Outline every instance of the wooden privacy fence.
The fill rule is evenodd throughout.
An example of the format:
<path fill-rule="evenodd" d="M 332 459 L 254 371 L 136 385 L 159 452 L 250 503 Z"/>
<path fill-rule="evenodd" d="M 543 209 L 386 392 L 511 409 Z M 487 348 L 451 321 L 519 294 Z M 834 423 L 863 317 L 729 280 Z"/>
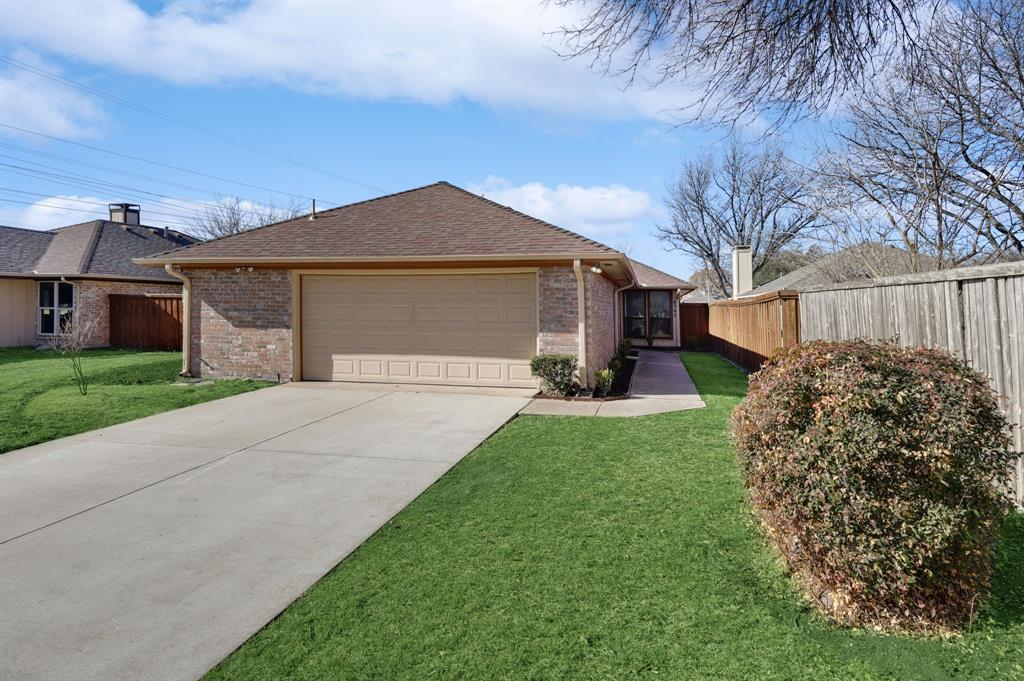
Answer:
<path fill-rule="evenodd" d="M 799 315 L 798 294 L 793 291 L 776 291 L 760 295 L 733 300 L 715 301 L 709 304 L 708 331 L 712 350 L 748 371 L 758 371 L 765 360 L 779 349 L 793 347 L 799 343 Z"/>
<path fill-rule="evenodd" d="M 117 295 L 109 295 L 109 342 L 112 347 L 134 348 L 160 350 L 182 350 L 182 301 L 180 296 Z"/>
<path fill-rule="evenodd" d="M 866 338 L 880 340 L 896 338 L 903 346 L 927 346 L 944 348 L 990 377 L 994 390 L 1003 397 L 1003 406 L 1011 422 L 1015 450 L 1024 452 L 1024 279 L 1024 263 L 1018 262 L 891 277 L 864 282 L 852 282 L 818 287 L 802 292 L 800 298 L 801 340 Z M 1015 491 L 1017 503 L 1024 506 L 1024 459 L 1017 461 Z"/>
<path fill-rule="evenodd" d="M 679 305 L 680 342 L 682 346 L 688 349 L 710 349 L 709 322 L 709 307 L 707 303 L 681 303 Z"/>

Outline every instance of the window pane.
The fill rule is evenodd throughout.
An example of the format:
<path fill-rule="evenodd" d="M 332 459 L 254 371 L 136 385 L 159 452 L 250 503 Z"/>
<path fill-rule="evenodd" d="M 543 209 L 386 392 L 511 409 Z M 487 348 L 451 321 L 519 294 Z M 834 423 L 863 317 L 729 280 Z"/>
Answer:
<path fill-rule="evenodd" d="M 58 302 L 60 307 L 67 307 L 69 308 L 73 306 L 73 285 L 65 282 L 58 283 Z"/>
<path fill-rule="evenodd" d="M 40 310 L 40 333 L 45 334 L 52 334 L 54 331 L 54 310 L 45 308 Z"/>
<path fill-rule="evenodd" d="M 39 307 L 54 307 L 54 289 L 53 282 L 39 282 Z"/>
<path fill-rule="evenodd" d="M 644 291 L 625 291 L 624 317 L 643 317 L 645 313 L 644 306 Z"/>
<path fill-rule="evenodd" d="M 671 337 L 671 319 L 662 317 L 663 318 L 651 318 L 650 321 L 651 332 L 653 337 Z"/>
<path fill-rule="evenodd" d="M 652 318 L 663 318 L 671 316 L 671 293 L 666 291 L 652 291 L 649 293 L 650 299 L 650 311 L 649 313 Z"/>
<path fill-rule="evenodd" d="M 626 338 L 639 339 L 645 338 L 645 332 L 644 317 L 629 317 L 625 319 L 624 328 L 624 334 Z"/>

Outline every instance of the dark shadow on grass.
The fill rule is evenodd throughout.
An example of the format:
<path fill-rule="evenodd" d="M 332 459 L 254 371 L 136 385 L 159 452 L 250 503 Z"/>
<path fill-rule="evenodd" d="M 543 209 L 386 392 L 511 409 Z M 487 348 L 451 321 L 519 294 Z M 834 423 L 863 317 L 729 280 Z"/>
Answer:
<path fill-rule="evenodd" d="M 1024 622 L 1024 513 L 1014 512 L 1003 523 L 997 548 L 996 560 L 992 583 L 992 590 L 982 617 L 988 628 L 1007 628 Z"/>

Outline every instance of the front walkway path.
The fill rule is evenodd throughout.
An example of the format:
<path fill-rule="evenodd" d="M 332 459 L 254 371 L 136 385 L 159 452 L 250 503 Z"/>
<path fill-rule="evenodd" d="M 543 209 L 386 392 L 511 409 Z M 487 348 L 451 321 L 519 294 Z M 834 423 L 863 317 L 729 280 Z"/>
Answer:
<path fill-rule="evenodd" d="M 618 417 L 647 415 L 701 408 L 705 406 L 676 352 L 651 350 L 639 350 L 639 356 L 632 380 L 629 399 L 604 402 L 543 399 L 535 399 L 519 413 L 531 415 L 562 415 Z"/>

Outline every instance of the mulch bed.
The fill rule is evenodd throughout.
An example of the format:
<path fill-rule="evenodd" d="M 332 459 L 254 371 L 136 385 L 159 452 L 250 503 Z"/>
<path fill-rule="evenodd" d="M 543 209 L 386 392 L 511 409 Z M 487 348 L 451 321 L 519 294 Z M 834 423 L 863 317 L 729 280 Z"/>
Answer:
<path fill-rule="evenodd" d="M 583 395 L 579 394 L 571 396 L 550 395 L 539 393 L 533 399 L 548 399 L 569 401 L 601 402 L 622 400 L 628 398 L 629 389 L 636 364 L 636 358 L 631 356 L 616 375 L 609 395 L 602 397 L 594 397 L 589 394 Z"/>

